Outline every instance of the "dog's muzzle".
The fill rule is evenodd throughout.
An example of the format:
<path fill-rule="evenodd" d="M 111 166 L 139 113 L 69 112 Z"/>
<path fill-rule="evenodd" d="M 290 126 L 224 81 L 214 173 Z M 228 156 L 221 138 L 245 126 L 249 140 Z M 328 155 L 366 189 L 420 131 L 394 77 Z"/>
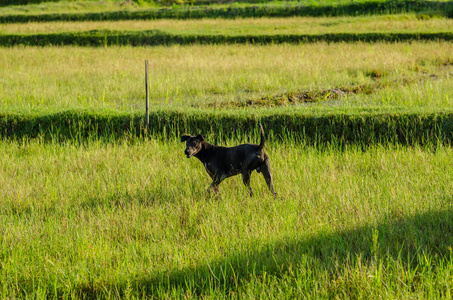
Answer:
<path fill-rule="evenodd" d="M 188 158 L 192 157 L 194 153 L 190 153 L 187 151 L 184 152 L 187 158 Z"/>

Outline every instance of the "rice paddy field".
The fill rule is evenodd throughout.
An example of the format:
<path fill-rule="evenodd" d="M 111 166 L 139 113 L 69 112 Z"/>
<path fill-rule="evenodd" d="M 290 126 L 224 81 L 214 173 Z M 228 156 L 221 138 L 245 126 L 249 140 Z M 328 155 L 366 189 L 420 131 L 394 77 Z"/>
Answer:
<path fill-rule="evenodd" d="M 450 299 L 453 288 L 453 128 L 453 44 L 446 40 L 418 40 L 409 41 L 272 43 L 137 45 L 119 45 L 95 47 L 14 45 L 0 47 L 0 294 L 3 299 L 331 299 Z M 0 23 L 0 35 L 56 34 L 97 30 L 164 31 L 172 34 L 235 35 L 382 33 L 452 32 L 451 18 L 437 11 L 345 16 L 168 20 L 66 21 L 14 23 Z M 263 123 L 277 197 L 273 198 L 260 173 L 252 173 L 251 184 L 256 194 L 250 198 L 240 176 L 225 179 L 217 194 L 209 190 L 210 178 L 197 158 L 186 159 L 179 135 L 205 133 L 208 140 L 228 147 L 243 143 L 259 143 L 258 122 Z M 33 14 L 39 11 L 93 13 L 120 10 L 118 2 L 78 1 L 0 7 L 0 14 Z M 145 78 L 144 62 L 149 59 L 150 109 L 154 117 L 150 132 L 144 132 Z M 155 6 L 130 2 L 128 8 L 138 10 Z M 320 7 L 334 3 L 322 1 L 313 3 Z M 369 131 L 376 137 L 363 143 Z M 316 135 L 329 137 L 317 143 Z M 235 7 L 255 5 L 242 2 Z"/>

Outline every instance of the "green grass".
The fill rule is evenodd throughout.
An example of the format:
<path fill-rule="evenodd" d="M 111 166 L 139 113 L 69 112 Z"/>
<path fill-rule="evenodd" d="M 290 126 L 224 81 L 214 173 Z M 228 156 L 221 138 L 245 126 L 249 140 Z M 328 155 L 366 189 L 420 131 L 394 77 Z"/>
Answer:
<path fill-rule="evenodd" d="M 252 184 L 257 197 L 249 198 L 239 176 L 222 182 L 219 195 L 209 194 L 206 189 L 210 182 L 201 164 L 195 159 L 187 160 L 183 154 L 184 145 L 178 142 L 134 141 L 104 144 L 94 141 L 82 146 L 71 144 L 42 143 L 38 141 L 1 142 L 0 179 L 3 194 L 0 199 L 1 229 L 1 292 L 3 297 L 69 297 L 120 296 L 176 298 L 183 297 L 254 297 L 260 295 L 264 298 L 313 297 L 377 298 L 383 295 L 396 298 L 447 298 L 451 292 L 452 194 L 453 149 L 440 146 L 434 152 L 427 148 L 375 147 L 364 152 L 351 148 L 342 152 L 301 147 L 291 142 L 279 143 L 268 142 L 266 150 L 270 156 L 278 198 L 274 201 L 260 175 L 253 173 Z M 226 141 L 227 146 L 247 141 L 257 142 L 257 135 L 242 139 Z"/>

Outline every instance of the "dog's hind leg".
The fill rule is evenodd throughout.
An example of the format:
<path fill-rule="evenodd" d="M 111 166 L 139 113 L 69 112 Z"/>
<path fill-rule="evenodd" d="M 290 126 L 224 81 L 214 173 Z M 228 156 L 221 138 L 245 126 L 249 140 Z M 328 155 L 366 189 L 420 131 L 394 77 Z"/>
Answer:
<path fill-rule="evenodd" d="M 276 198 L 276 193 L 274 189 L 272 175 L 270 171 L 270 167 L 269 160 L 266 160 L 260 168 L 267 185 L 268 185 L 269 189 L 275 198 Z"/>
<path fill-rule="evenodd" d="M 253 191 L 250 185 L 250 183 L 251 171 L 247 170 L 243 170 L 242 175 L 243 182 L 246 187 L 248 188 L 250 196 L 253 196 Z"/>

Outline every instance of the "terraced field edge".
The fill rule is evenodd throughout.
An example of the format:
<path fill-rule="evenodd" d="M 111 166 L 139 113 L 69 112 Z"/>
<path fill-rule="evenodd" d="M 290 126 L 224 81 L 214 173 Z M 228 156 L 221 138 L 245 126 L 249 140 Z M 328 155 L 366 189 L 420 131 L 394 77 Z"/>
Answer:
<path fill-rule="evenodd" d="M 102 30 L 94 30 L 85 32 L 70 32 L 51 34 L 46 34 L 24 35 L 18 34 L 0 35 L 0 46 L 9 47 L 21 45 L 26 46 L 66 46 L 70 45 L 77 46 L 99 47 L 100 46 L 122 46 L 126 45 L 135 46 L 147 46 L 170 45 L 178 44 L 181 45 L 204 44 L 275 44 L 290 43 L 294 44 L 303 43 L 328 42 L 336 43 L 339 42 L 396 42 L 419 41 L 453 41 L 453 32 L 415 33 L 400 33 L 396 32 L 392 33 L 377 32 L 371 33 L 353 33 L 311 34 L 267 35 L 239 35 L 235 36 L 221 35 L 175 35 L 155 30 L 134 32 Z"/>
<path fill-rule="evenodd" d="M 207 135 L 211 141 L 220 142 L 230 139 L 239 139 L 249 136 L 259 136 L 257 123 L 262 123 L 270 140 L 277 141 L 292 141 L 311 146 L 337 145 L 341 146 L 350 145 L 368 146 L 378 144 L 424 145 L 451 144 L 453 140 L 453 111 L 424 113 L 405 111 L 395 113 L 389 112 L 332 113 L 316 114 L 286 111 L 277 113 L 267 109 L 257 113 L 249 111 L 235 111 L 165 110 L 158 109 L 150 111 L 150 128 L 147 134 L 144 130 L 144 114 L 99 113 L 83 111 L 64 111 L 52 114 L 30 115 L 11 113 L 0 113 L 0 138 L 13 140 L 41 138 L 45 140 L 70 141 L 81 141 L 94 139 L 115 140 L 148 136 L 161 139 L 178 139 L 182 133 L 202 133 Z"/>
<path fill-rule="evenodd" d="M 193 6 L 171 8 L 149 9 L 131 11 L 127 10 L 106 12 L 80 13 L 60 13 L 26 14 L 6 15 L 0 16 L 0 23 L 17 23 L 40 22 L 65 21 L 101 21 L 172 19 L 229 18 L 267 17 L 322 16 L 346 16 L 369 15 L 391 14 L 420 12 L 427 13 L 436 13 L 448 17 L 453 17 L 453 3 L 449 1 L 373 1 L 361 3 L 353 2 L 347 4 L 333 5 L 310 5 L 290 4 L 286 5 L 266 4 L 258 4 L 242 6 L 218 6 L 193 7 Z"/>

